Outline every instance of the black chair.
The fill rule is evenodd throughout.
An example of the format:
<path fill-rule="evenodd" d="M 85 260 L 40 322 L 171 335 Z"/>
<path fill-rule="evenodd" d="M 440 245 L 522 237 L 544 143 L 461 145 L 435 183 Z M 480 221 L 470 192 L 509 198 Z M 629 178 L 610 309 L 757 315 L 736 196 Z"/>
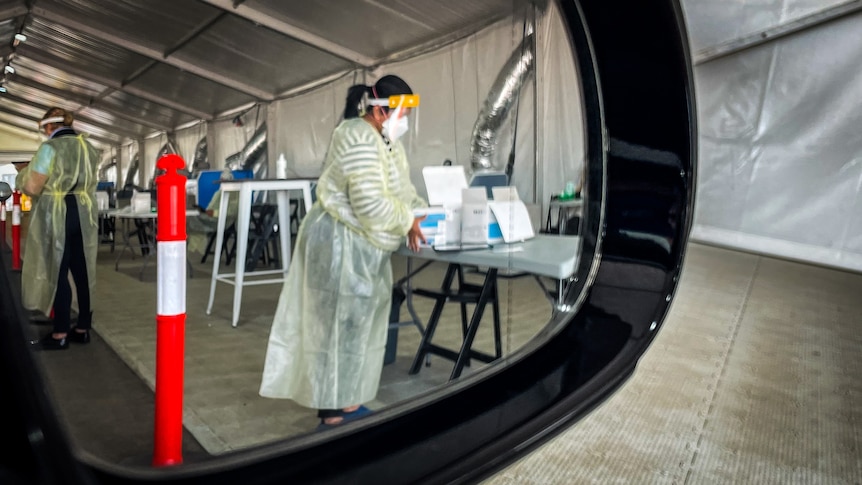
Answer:
<path fill-rule="evenodd" d="M 246 271 L 253 271 L 259 262 L 267 266 L 279 261 L 280 254 L 278 242 L 279 238 L 278 215 L 277 206 L 272 204 L 259 204 L 252 207 L 250 222 L 248 248 L 246 259 Z"/>
<path fill-rule="evenodd" d="M 249 223 L 248 248 L 246 262 L 246 271 L 253 271 L 258 262 L 268 266 L 279 261 L 280 254 L 277 204 L 256 204 L 252 206 Z M 300 221 L 307 211 L 304 200 L 300 198 L 292 198 L 289 205 L 290 215 L 290 230 L 292 235 L 297 235 Z M 225 263 L 229 265 L 235 256 L 237 239 L 236 222 L 226 228 L 223 240 L 223 251 L 225 255 Z M 200 263 L 205 263 L 208 255 L 213 254 L 216 237 L 216 232 L 209 234 L 209 240 Z"/>
<path fill-rule="evenodd" d="M 225 257 L 225 264 L 229 265 L 231 262 L 236 250 L 236 223 L 233 223 L 224 229 L 222 252 Z M 215 231 L 209 234 L 208 242 L 201 260 L 201 264 L 205 263 L 209 254 L 214 254 L 214 248 L 216 240 L 217 232 Z"/>

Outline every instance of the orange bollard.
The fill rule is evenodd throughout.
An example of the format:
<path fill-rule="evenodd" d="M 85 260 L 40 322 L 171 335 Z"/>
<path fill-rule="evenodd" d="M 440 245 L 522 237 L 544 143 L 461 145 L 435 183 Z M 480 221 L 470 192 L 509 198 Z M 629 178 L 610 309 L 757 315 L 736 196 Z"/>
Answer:
<path fill-rule="evenodd" d="M 184 328 L 186 316 L 186 179 L 176 171 L 186 165 L 179 155 L 171 154 L 158 160 L 157 167 L 167 172 L 156 178 L 157 196 L 157 261 L 158 271 L 157 294 L 157 333 L 155 401 L 155 430 L 153 466 L 168 466 L 182 464 L 182 418 L 184 363 Z"/>
<path fill-rule="evenodd" d="M 0 204 L 0 249 L 4 249 L 6 246 L 6 205 L 4 200 Z"/>
<path fill-rule="evenodd" d="M 21 214 L 21 207 L 20 202 L 21 196 L 21 192 L 17 190 L 13 192 L 12 231 L 12 271 L 21 271 L 21 245 L 20 236 Z"/>

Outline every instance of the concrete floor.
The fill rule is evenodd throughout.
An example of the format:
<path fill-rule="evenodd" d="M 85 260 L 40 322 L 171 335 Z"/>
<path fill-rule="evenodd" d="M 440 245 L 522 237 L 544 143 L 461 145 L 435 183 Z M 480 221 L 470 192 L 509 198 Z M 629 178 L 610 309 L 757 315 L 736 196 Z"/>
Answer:
<path fill-rule="evenodd" d="M 484 483 L 489 484 L 679 483 L 862 484 L 862 335 L 859 317 L 862 312 L 862 275 L 699 245 L 691 243 L 679 290 L 663 328 L 630 380 L 617 393 L 577 425 Z"/>
<path fill-rule="evenodd" d="M 610 400 L 568 431 L 485 482 L 489 484 L 656 483 L 861 483 L 862 477 L 862 407 L 854 404 L 862 393 L 862 338 L 858 330 L 862 275 L 821 268 L 700 245 L 691 244 L 680 288 L 666 323 L 633 377 Z M 95 320 L 96 337 L 90 347 L 74 347 L 68 352 L 38 354 L 51 391 L 81 452 L 115 463 L 146 464 L 152 448 L 152 393 L 155 339 L 155 269 L 151 264 L 140 281 L 140 259 L 121 259 L 119 272 L 114 270 L 115 255 L 105 245 L 100 252 Z M 230 327 L 232 287 L 219 283 L 212 316 L 205 315 L 211 265 L 194 264 L 194 277 L 188 281 L 185 416 L 184 456 L 187 462 L 311 431 L 318 424 L 313 412 L 286 401 L 263 399 L 257 393 L 267 337 L 280 285 L 246 287 L 239 327 Z M 372 407 L 386 406 L 445 385 L 452 362 L 437 358 L 417 376 L 406 375 L 420 337 L 414 328 L 400 330 L 397 361 L 384 368 L 382 389 Z M 520 278 L 501 284 L 504 353 L 523 345 L 547 320 L 551 309 L 533 278 Z M 439 342 L 455 343 L 461 333 L 454 307 L 445 314 Z M 437 286 L 444 268 L 434 265 L 418 278 L 418 286 Z M 478 347 L 490 351 L 491 330 L 486 319 L 480 332 Z M 430 302 L 417 298 L 417 311 L 423 316 L 430 314 Z M 395 258 L 396 278 L 404 272 L 404 260 Z M 33 336 L 48 328 L 29 324 Z"/>

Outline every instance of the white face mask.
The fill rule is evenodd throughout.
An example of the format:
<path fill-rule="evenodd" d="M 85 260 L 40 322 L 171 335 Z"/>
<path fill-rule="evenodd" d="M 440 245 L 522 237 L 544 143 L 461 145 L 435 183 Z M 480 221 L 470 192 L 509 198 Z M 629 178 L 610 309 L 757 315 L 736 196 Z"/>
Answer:
<path fill-rule="evenodd" d="M 405 134 L 409 129 L 409 123 L 406 116 L 401 117 L 397 115 L 400 113 L 396 111 L 389 118 L 382 123 L 382 132 L 393 142 Z"/>

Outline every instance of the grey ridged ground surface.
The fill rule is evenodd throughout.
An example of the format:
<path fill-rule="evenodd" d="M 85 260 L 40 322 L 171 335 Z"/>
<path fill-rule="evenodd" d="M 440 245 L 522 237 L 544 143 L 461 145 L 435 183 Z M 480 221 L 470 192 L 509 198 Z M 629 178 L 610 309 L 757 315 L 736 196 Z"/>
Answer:
<path fill-rule="evenodd" d="M 691 245 L 679 291 L 663 329 L 628 383 L 587 418 L 532 454 L 485 481 L 485 485 L 523 484 L 640 483 L 765 483 L 862 484 L 862 333 L 862 275 L 832 270 L 699 245 Z"/>
<path fill-rule="evenodd" d="M 690 246 L 683 278 L 669 317 L 635 374 L 610 400 L 573 427 L 527 457 L 486 480 L 486 484 L 665 483 L 862 483 L 862 407 L 856 402 L 862 394 L 862 340 L 858 316 L 862 311 L 862 275 L 826 269 L 694 244 Z M 239 327 L 230 327 L 231 288 L 220 283 L 212 316 L 206 316 L 210 265 L 195 265 L 195 278 L 188 281 L 188 316 L 186 342 L 186 427 L 201 445 L 186 437 L 186 461 L 205 459 L 201 449 L 217 454 L 312 431 L 317 422 L 314 413 L 287 402 L 260 398 L 257 393 L 265 346 L 279 285 L 246 288 Z M 113 269 L 114 257 L 104 246 L 100 254 L 95 346 L 106 342 L 129 367 L 114 370 L 112 379 L 127 380 L 139 403 L 152 383 L 155 339 L 155 269 L 151 266 L 139 281 L 139 260 L 122 259 L 119 272 Z M 71 357 L 87 353 L 80 346 L 64 356 L 41 354 L 49 382 L 79 448 L 114 463 L 144 464 L 153 444 L 147 415 L 130 427 L 128 414 L 114 410 L 116 426 L 93 426 L 106 419 L 89 413 L 75 413 L 64 407 L 85 405 L 67 378 L 77 368 Z M 416 377 L 405 374 L 419 340 L 416 330 L 404 327 L 400 333 L 397 363 L 384 368 L 383 386 L 373 407 L 381 408 L 444 384 L 452 363 L 437 358 Z M 546 320 L 551 310 L 533 279 L 523 278 L 501 284 L 504 350 L 509 351 L 526 342 Z M 454 320 L 440 328 L 440 342 L 456 343 L 460 329 Z M 106 387 L 104 396 L 92 396 L 93 401 L 121 408 L 124 400 Z M 433 266 L 419 280 L 419 286 L 437 286 L 443 269 Z M 486 319 L 477 346 L 490 350 L 491 334 Z M 417 299 L 417 309 L 424 318 L 430 311 L 430 303 Z M 403 273 L 403 260 L 395 260 L 396 276 Z M 120 366 L 119 361 L 99 360 L 102 366 Z M 453 307 L 444 318 L 457 318 Z M 101 386 L 89 386 L 87 392 L 98 392 Z"/>

